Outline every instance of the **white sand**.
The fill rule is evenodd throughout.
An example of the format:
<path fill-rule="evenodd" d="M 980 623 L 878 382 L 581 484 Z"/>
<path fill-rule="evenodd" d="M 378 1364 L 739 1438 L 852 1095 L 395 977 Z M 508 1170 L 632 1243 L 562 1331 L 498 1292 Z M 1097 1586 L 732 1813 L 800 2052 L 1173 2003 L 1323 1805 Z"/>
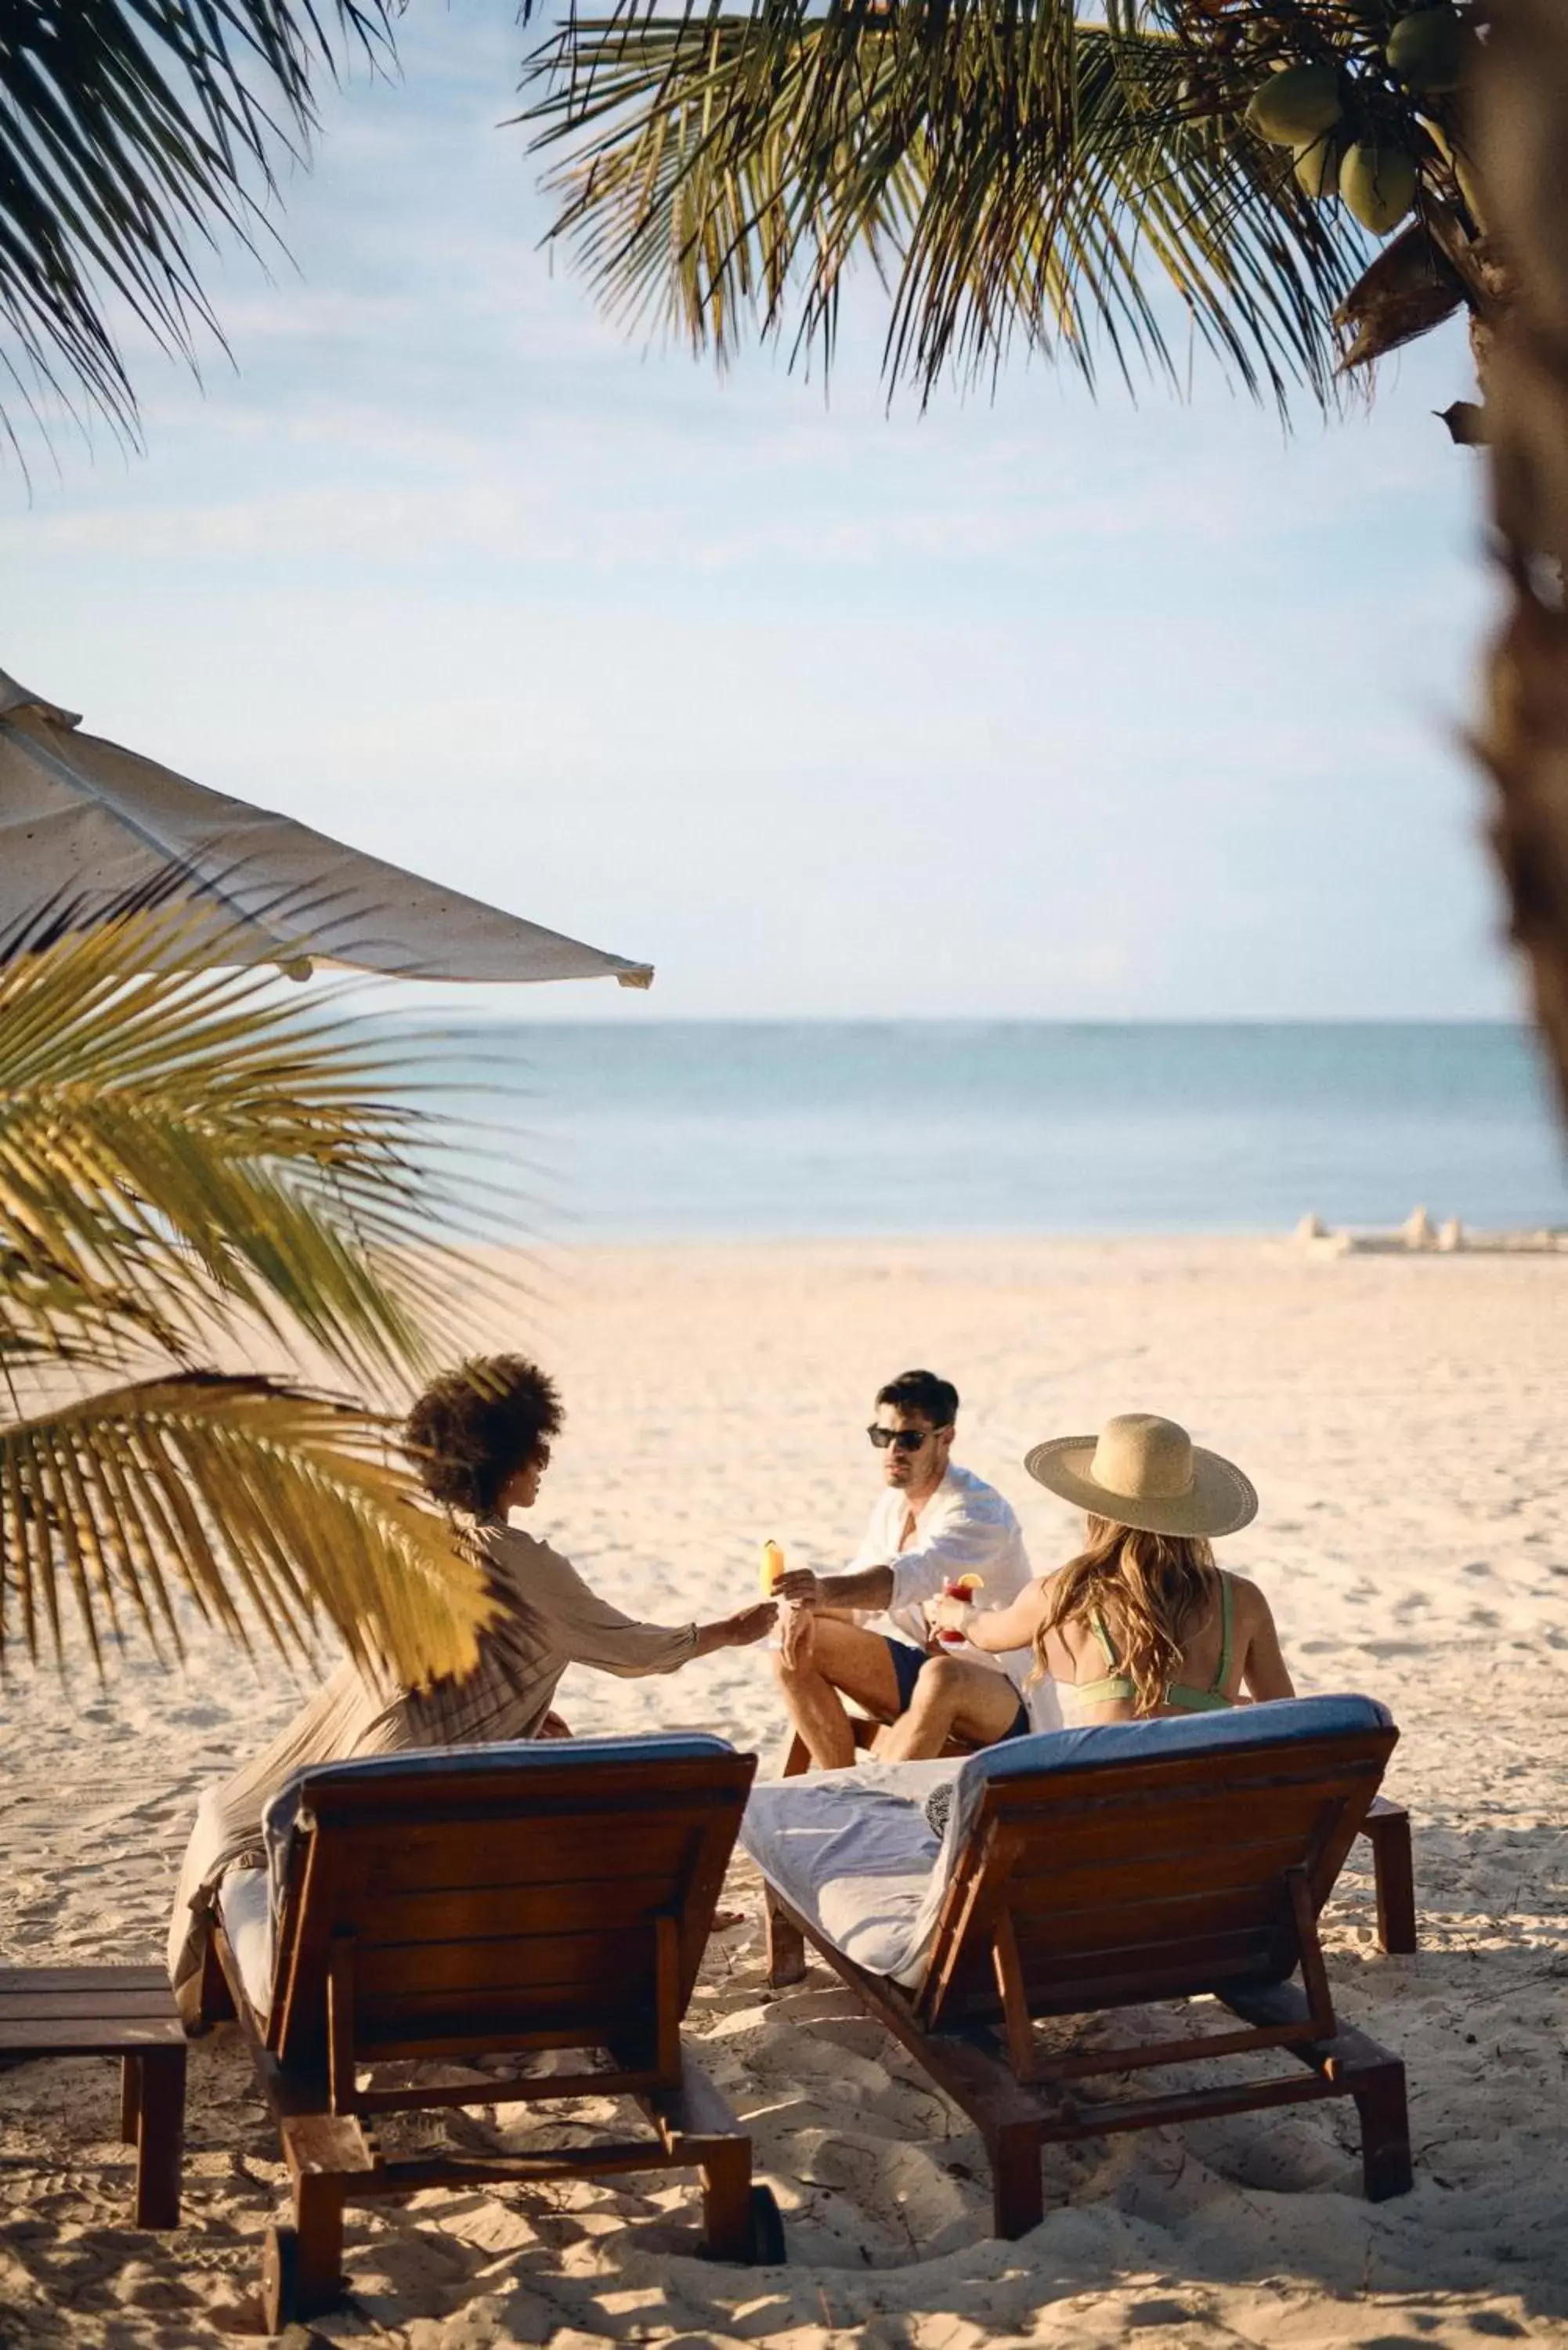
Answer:
<path fill-rule="evenodd" d="M 1195 2126 L 1048 2154 L 1046 2220 L 1020 2244 L 990 2241 L 980 2147 L 896 2047 L 821 1975 L 775 1999 L 763 1985 L 753 1883 L 738 1868 L 730 1890 L 748 1919 L 711 1946 L 691 2029 L 748 2120 L 790 2229 L 791 2266 L 761 2278 L 694 2259 L 696 2196 L 678 2176 L 631 2189 L 474 2190 L 350 2215 L 351 2307 L 314 2325 L 317 2337 L 465 2350 L 514 2342 L 854 2343 L 951 2350 L 998 2341 L 1097 2345 L 1147 2329 L 1172 2345 L 1469 2345 L 1495 2336 L 1568 2338 L 1568 1926 L 1563 1912 L 1568 1548 L 1561 1427 L 1568 1380 L 1568 1266 L 1551 1260 L 1356 1258 L 1327 1263 L 1253 1243 L 1023 1244 L 610 1251 L 554 1260 L 518 1341 L 558 1367 L 572 1413 L 538 1519 L 611 1596 L 667 1620 L 723 1610 L 748 1596 L 761 1536 L 827 1565 L 848 1554 L 875 1487 L 861 1430 L 877 1381 L 917 1360 L 952 1375 L 965 1395 L 960 1455 L 1013 1497 L 1042 1568 L 1065 1554 L 1073 1522 L 1017 1466 L 1027 1441 L 1134 1406 L 1168 1410 L 1243 1461 L 1264 1496 L 1260 1522 L 1225 1555 L 1267 1585 L 1304 1690 L 1364 1689 L 1390 1701 L 1405 1731 L 1389 1785 L 1414 1811 L 1423 1952 L 1412 1960 L 1376 1952 L 1366 1877 L 1347 1875 L 1326 1923 L 1340 2009 L 1407 2055 L 1417 2163 L 1414 2194 L 1375 2210 L 1359 2199 L 1352 2108 L 1336 2104 Z M 260 2234 L 283 2206 L 277 2152 L 232 2032 L 192 2048 L 185 2229 L 172 2239 L 131 2230 L 111 2068 L 86 2061 L 0 2074 L 0 2343 L 175 2345 L 255 2329 Z M 0 1958 L 7 1962 L 158 1957 L 175 1863 L 199 1784 L 261 1740 L 294 1702 L 287 1677 L 202 1647 L 182 1679 L 136 1668 L 67 1699 L 49 1674 L 13 1678 L 0 1751 Z M 778 1721 L 763 1658 L 716 1657 L 676 1679 L 628 1685 L 574 1673 L 562 1701 L 578 1729 L 701 1722 L 771 1753 Z"/>

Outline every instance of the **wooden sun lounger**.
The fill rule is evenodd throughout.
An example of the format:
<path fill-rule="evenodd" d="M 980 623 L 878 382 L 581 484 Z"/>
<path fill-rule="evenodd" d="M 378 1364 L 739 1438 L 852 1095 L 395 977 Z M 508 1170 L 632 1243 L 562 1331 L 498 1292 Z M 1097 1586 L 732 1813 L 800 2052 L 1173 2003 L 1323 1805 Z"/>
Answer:
<path fill-rule="evenodd" d="M 1095 1763 L 989 1780 L 944 1894 L 928 1969 L 916 1992 L 858 1967 L 769 1881 L 766 1886 L 770 1981 L 782 1986 L 804 1976 L 807 1940 L 981 2130 L 992 2164 L 994 2232 L 1014 2238 L 1043 2218 L 1042 2147 L 1187 2119 L 1349 2095 L 1359 2111 L 1366 2193 L 1374 2200 L 1404 2193 L 1413 2183 L 1402 2060 L 1336 2018 L 1315 1921 L 1371 1804 L 1397 1732 L 1390 1727 L 1215 1752 Z M 1208 1995 L 1218 1997 L 1241 2028 L 1048 2054 L 1036 2038 L 1035 2021 Z M 1303 2073 L 1092 2101 L 1079 2086 L 1092 2078 L 1265 2051 L 1287 2052 Z"/>
<path fill-rule="evenodd" d="M 269 2014 L 259 2017 L 227 1934 L 215 1935 L 216 1953 L 278 2128 L 293 2189 L 294 2226 L 269 2231 L 263 2290 L 269 2329 L 323 2310 L 340 2299 L 345 2204 L 440 2185 L 552 2179 L 687 2166 L 701 2171 L 708 2251 L 731 2261 L 784 2258 L 782 2230 L 772 2194 L 752 2183 L 752 2142 L 724 2100 L 682 2046 L 680 2032 L 756 1762 L 713 1740 L 591 1742 L 384 1758 L 307 1773 L 295 1784 L 298 1812 L 285 1838 L 275 1804 L 267 1821 L 284 1872 Z M 532 2153 L 382 2158 L 373 2131 L 379 2116 L 414 2110 L 587 2096 L 631 2095 L 651 2123 L 651 2134 Z M 365 2081 L 366 2069 L 402 2058 L 468 2063 L 479 2055 L 561 2049 L 586 2052 L 571 2072 L 514 2074 L 452 2085 L 388 2087 Z"/>
<path fill-rule="evenodd" d="M 1387 1955 L 1411 1955 L 1418 1950 L 1410 1821 L 1407 1808 L 1379 1794 L 1374 1800 L 1358 1831 L 1371 1846 L 1378 1946 Z M 811 1769 L 811 1755 L 804 1739 L 793 1728 L 785 1736 L 779 1751 L 777 1776 L 784 1779 L 804 1773 Z M 867 1714 L 850 1715 L 857 1750 L 868 1750 L 882 1722 Z M 943 1757 L 962 1757 L 981 1750 L 965 1738 L 954 1736 L 943 1747 Z"/>

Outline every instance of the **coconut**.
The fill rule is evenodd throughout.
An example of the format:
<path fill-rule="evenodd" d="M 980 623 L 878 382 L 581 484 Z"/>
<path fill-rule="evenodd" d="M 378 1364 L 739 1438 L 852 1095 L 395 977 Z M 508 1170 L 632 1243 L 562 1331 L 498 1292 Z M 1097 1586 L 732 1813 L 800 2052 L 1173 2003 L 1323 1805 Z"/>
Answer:
<path fill-rule="evenodd" d="M 1330 65 L 1308 64 L 1289 67 L 1270 76 L 1254 93 L 1246 112 L 1251 127 L 1272 142 L 1292 147 L 1311 141 L 1332 128 L 1342 113 L 1336 69 Z"/>
<path fill-rule="evenodd" d="M 1413 157 L 1396 145 L 1367 140 L 1355 143 L 1345 151 L 1339 164 L 1339 193 L 1356 219 L 1375 234 L 1387 235 L 1413 207 L 1417 175 Z"/>
<path fill-rule="evenodd" d="M 1340 159 L 1338 143 L 1331 134 L 1325 133 L 1316 140 L 1295 148 L 1294 175 L 1299 185 L 1309 197 L 1320 201 L 1331 200 L 1338 194 Z"/>
<path fill-rule="evenodd" d="M 1407 88 L 1420 94 L 1439 94 L 1456 89 L 1462 80 L 1467 46 L 1465 26 L 1452 7 L 1438 5 L 1402 16 L 1393 28 L 1385 51 L 1389 66 Z"/>

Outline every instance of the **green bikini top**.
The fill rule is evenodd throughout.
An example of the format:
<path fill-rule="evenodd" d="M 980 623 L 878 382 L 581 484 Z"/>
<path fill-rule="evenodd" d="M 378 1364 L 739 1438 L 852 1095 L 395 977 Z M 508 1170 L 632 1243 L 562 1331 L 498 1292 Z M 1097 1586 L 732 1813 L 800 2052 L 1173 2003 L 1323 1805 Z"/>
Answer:
<path fill-rule="evenodd" d="M 1226 1693 L 1232 1648 L 1232 1598 L 1229 1575 L 1219 1569 L 1221 1600 L 1221 1652 L 1213 1682 L 1207 1690 L 1173 1681 L 1167 1686 L 1164 1703 L 1179 1710 L 1197 1712 L 1229 1709 L 1232 1701 Z M 1096 1608 L 1089 1617 L 1090 1626 L 1100 1644 L 1110 1671 L 1099 1680 L 1074 1685 L 1073 1695 L 1079 1705 L 1136 1699 L 1137 1692 L 1130 1676 L 1117 1669 L 1118 1660 L 1101 1610 Z"/>

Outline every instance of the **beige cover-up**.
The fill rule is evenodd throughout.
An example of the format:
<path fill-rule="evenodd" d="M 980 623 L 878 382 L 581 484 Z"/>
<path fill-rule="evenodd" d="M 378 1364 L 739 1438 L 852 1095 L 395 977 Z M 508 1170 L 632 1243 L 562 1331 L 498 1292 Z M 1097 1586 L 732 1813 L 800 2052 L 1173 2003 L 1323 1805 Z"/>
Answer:
<path fill-rule="evenodd" d="M 552 1547 L 493 1516 L 475 1520 L 459 1515 L 457 1523 L 485 1562 L 502 1613 L 481 1638 L 481 1663 L 462 1682 L 441 1682 L 426 1693 L 409 1693 L 345 1662 L 262 1753 L 202 1794 L 183 1862 L 171 1920 L 168 1961 L 177 2001 L 188 2025 L 198 2021 L 201 1981 L 216 1889 L 227 1868 L 260 1849 L 262 1813 L 286 1780 L 302 1768 L 363 1755 L 530 1738 L 538 1733 L 567 1664 L 576 1662 L 627 1678 L 674 1671 L 695 1653 L 696 1625 L 672 1627 L 635 1621 L 598 1596 Z"/>

